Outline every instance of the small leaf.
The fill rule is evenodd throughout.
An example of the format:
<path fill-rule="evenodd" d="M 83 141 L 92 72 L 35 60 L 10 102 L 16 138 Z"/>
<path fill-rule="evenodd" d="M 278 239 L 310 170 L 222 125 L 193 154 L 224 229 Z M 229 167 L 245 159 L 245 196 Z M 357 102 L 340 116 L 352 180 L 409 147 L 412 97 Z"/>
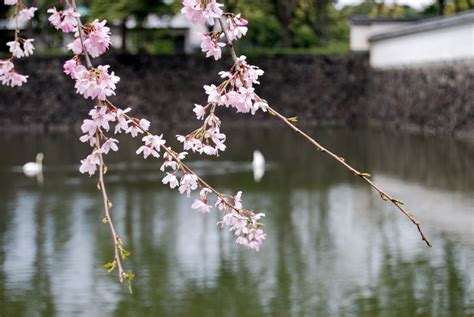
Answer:
<path fill-rule="evenodd" d="M 109 210 L 112 209 L 113 205 L 111 201 L 109 200 L 108 199 L 107 204 Z"/>
<path fill-rule="evenodd" d="M 115 262 L 110 262 L 102 266 L 102 269 L 107 270 L 108 273 L 110 273 L 114 270 L 116 266 Z"/>
<path fill-rule="evenodd" d="M 123 260 L 124 260 L 128 257 L 130 256 L 130 252 L 125 249 L 124 249 L 122 245 L 119 245 L 120 253 Z"/>
<path fill-rule="evenodd" d="M 298 117 L 291 117 L 286 119 L 290 122 L 297 122 L 298 121 Z"/>
<path fill-rule="evenodd" d="M 131 281 L 127 281 L 128 283 L 128 289 L 130 294 L 133 294 L 132 284 Z"/>
<path fill-rule="evenodd" d="M 404 205 L 405 203 L 403 201 L 396 199 L 395 198 L 395 202 L 401 205 Z"/>
<path fill-rule="evenodd" d="M 123 273 L 123 277 L 125 281 L 126 280 L 128 284 L 128 289 L 130 294 L 133 294 L 132 283 L 133 278 L 134 280 L 135 274 L 133 272 L 129 271 L 128 273 Z"/>
<path fill-rule="evenodd" d="M 369 173 L 360 173 L 360 176 L 370 178 L 371 176 L 371 174 Z"/>
<path fill-rule="evenodd" d="M 102 220 L 102 221 L 104 224 L 108 224 L 109 222 L 108 218 L 106 217 L 105 216 Z"/>

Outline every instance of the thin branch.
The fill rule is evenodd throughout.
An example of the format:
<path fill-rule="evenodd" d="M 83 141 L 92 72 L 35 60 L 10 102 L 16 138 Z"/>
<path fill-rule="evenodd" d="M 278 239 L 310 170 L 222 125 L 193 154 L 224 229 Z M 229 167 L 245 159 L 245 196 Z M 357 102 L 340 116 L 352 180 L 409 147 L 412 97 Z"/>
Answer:
<path fill-rule="evenodd" d="M 377 191 L 382 199 L 386 201 L 389 201 L 397 207 L 417 228 L 422 240 L 426 243 L 427 246 L 431 247 L 431 244 L 423 232 L 419 221 L 414 217 L 412 213 L 407 210 L 402 206 L 403 202 L 393 197 L 380 188 L 377 184 L 370 179 L 370 174 L 361 172 L 350 165 L 341 157 L 330 151 L 319 143 L 317 141 L 301 130 L 288 120 L 289 119 L 268 105 L 268 112 L 275 116 L 304 139 L 316 147 L 317 150 L 326 154 L 337 161 L 355 176 L 359 177 L 369 184 L 373 189 Z M 225 27 L 225 22 L 220 18 L 218 20 L 225 35 L 227 44 L 230 50 L 233 61 L 238 67 L 238 59 L 232 42 Z"/>
<path fill-rule="evenodd" d="M 122 266 L 121 260 L 120 247 L 122 244 L 121 240 L 115 229 L 110 213 L 111 203 L 108 197 L 106 189 L 104 180 L 105 166 L 102 153 L 99 152 L 100 165 L 99 168 L 99 186 L 98 186 L 102 193 L 104 205 L 105 217 L 106 221 L 109 225 L 113 240 L 114 244 L 114 263 L 117 265 L 119 277 L 120 282 L 122 283 L 125 274 Z M 96 136 L 97 142 L 97 148 L 100 149 L 100 137 L 98 132 Z"/>
<path fill-rule="evenodd" d="M 84 42 L 85 40 L 83 26 L 83 25 L 81 20 L 79 16 L 77 19 L 78 27 L 78 31 L 82 49 L 83 55 L 85 56 L 86 64 L 88 68 L 93 68 L 93 66 L 89 55 L 85 47 Z M 75 0 L 66 0 L 67 4 L 71 7 L 77 12 L 77 8 Z"/>

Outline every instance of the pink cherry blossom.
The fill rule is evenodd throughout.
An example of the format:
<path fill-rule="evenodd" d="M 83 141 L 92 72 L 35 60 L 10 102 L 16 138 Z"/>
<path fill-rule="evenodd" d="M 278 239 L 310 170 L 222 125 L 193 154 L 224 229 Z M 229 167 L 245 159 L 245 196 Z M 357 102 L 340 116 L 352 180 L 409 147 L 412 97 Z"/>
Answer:
<path fill-rule="evenodd" d="M 4 0 L 4 4 L 7 5 L 16 5 L 18 1 L 19 0 Z"/>
<path fill-rule="evenodd" d="M 230 41 L 234 41 L 241 38 L 241 37 L 245 36 L 248 30 L 247 26 L 248 22 L 246 19 L 243 18 L 242 19 L 240 13 L 232 18 L 229 17 L 227 20 L 228 28 L 228 33 L 229 39 Z"/>
<path fill-rule="evenodd" d="M 198 185 L 198 179 L 196 175 L 192 174 L 185 174 L 181 179 L 180 183 L 179 192 L 182 194 L 186 192 L 188 198 L 190 195 L 191 191 L 197 189 Z"/>
<path fill-rule="evenodd" d="M 213 103 L 220 104 L 222 100 L 221 94 L 218 89 L 214 84 L 210 85 L 204 85 L 205 92 L 208 96 L 208 103 Z"/>
<path fill-rule="evenodd" d="M 87 32 L 87 36 L 84 41 L 84 45 L 86 49 L 90 56 L 94 58 L 99 56 L 105 52 L 109 47 L 111 43 L 110 35 L 111 33 L 109 27 L 105 26 L 106 20 L 99 22 L 99 20 L 95 20 L 90 24 L 90 28 Z"/>
<path fill-rule="evenodd" d="M 3 76 L 7 74 L 12 70 L 14 69 L 14 64 L 9 60 L 0 60 L 0 76 Z"/>
<path fill-rule="evenodd" d="M 191 208 L 201 212 L 202 213 L 210 213 L 211 206 L 205 202 L 200 199 L 195 199 L 194 203 L 191 206 Z"/>
<path fill-rule="evenodd" d="M 116 118 L 117 124 L 116 124 L 114 133 L 116 134 L 121 132 L 122 130 L 125 131 L 129 128 L 128 124 L 128 120 L 126 117 L 126 112 L 127 114 L 130 110 L 131 112 L 131 108 L 126 108 L 125 110 L 119 109 L 117 109 L 116 116 Z"/>
<path fill-rule="evenodd" d="M 86 120 L 83 120 L 83 123 L 81 127 L 82 132 L 91 135 L 95 135 L 97 131 L 98 127 L 98 125 L 96 121 L 88 119 L 84 119 Z"/>
<path fill-rule="evenodd" d="M 90 143 L 88 144 L 92 147 L 96 145 L 97 144 L 97 140 L 95 136 L 90 134 L 83 134 L 79 139 L 81 142 L 86 143 Z"/>
<path fill-rule="evenodd" d="M 162 179 L 162 183 L 165 184 L 169 184 L 170 188 L 173 189 L 179 186 L 179 182 L 175 174 L 167 173 L 167 175 Z"/>
<path fill-rule="evenodd" d="M 217 19 L 221 18 L 221 17 L 223 13 L 222 9 L 219 7 L 223 7 L 223 4 L 217 3 L 217 1 L 215 0 L 210 0 L 207 5 L 204 11 L 204 17 L 206 18 L 206 22 L 210 25 L 214 25 L 214 20 Z"/>
<path fill-rule="evenodd" d="M 2 83 L 4 85 L 5 85 L 12 87 L 20 86 L 24 85 L 22 84 L 27 82 L 27 80 L 28 76 L 22 75 L 12 70 L 13 71 L 8 72 L 6 75 L 1 77 Z"/>
<path fill-rule="evenodd" d="M 76 73 L 76 78 L 77 78 L 75 87 L 77 92 L 82 95 L 86 98 L 105 100 L 108 96 L 115 95 L 116 82 L 117 84 L 120 79 L 118 76 L 115 76 L 114 72 L 108 73 L 109 65 L 102 66 L 102 65 L 94 69 L 89 70 L 85 69 Z"/>
<path fill-rule="evenodd" d="M 108 154 L 110 150 L 111 150 L 117 153 L 118 149 L 117 143 L 119 143 L 119 141 L 113 138 L 108 138 L 102 145 L 101 150 L 102 150 L 104 154 Z"/>
<path fill-rule="evenodd" d="M 48 20 L 56 29 L 61 30 L 66 33 L 72 32 L 76 30 L 77 25 L 78 21 L 77 21 L 80 16 L 80 14 L 73 9 L 75 8 L 69 8 L 63 11 L 59 11 L 54 7 L 46 11 L 51 14 Z"/>
<path fill-rule="evenodd" d="M 78 55 L 82 53 L 82 44 L 80 38 L 78 37 L 72 42 L 67 45 L 67 47 L 68 49 L 73 51 L 74 54 Z"/>
<path fill-rule="evenodd" d="M 103 107 L 96 107 L 90 110 L 89 114 L 96 124 L 97 124 L 98 128 L 104 128 L 107 132 L 110 128 L 109 122 L 114 121 L 115 121 L 115 116 L 111 113 L 108 110 L 106 106 L 101 106 Z"/>
<path fill-rule="evenodd" d="M 24 56 L 28 56 L 33 54 L 33 50 L 35 49 L 33 44 L 31 43 L 35 40 L 33 39 L 26 39 L 25 41 L 24 39 L 23 46 Z"/>
<path fill-rule="evenodd" d="M 226 45 L 225 43 L 218 42 L 218 39 L 211 33 L 212 34 L 206 33 L 202 33 L 201 36 L 201 46 L 202 52 L 206 53 L 206 57 L 214 57 L 215 60 L 219 60 L 221 58 L 222 54 L 222 49 L 220 49 Z"/>
<path fill-rule="evenodd" d="M 144 131 L 148 131 L 150 125 L 150 121 L 149 121 L 145 119 L 141 119 L 137 122 L 134 122 L 126 131 L 126 133 L 130 133 L 132 137 L 136 137 L 139 134 L 143 133 L 143 129 Z"/>
<path fill-rule="evenodd" d="M 162 135 L 159 136 L 155 135 L 147 135 L 142 138 L 142 140 L 145 144 L 139 148 L 136 152 L 136 154 L 140 154 L 143 153 L 145 159 L 150 155 L 154 156 L 154 157 L 158 158 L 160 157 L 159 153 L 160 149 L 161 146 L 165 144 L 165 140 L 162 139 Z"/>
<path fill-rule="evenodd" d="M 103 152 L 100 150 L 95 150 L 92 154 L 88 155 L 85 160 L 81 160 L 80 172 L 83 173 L 87 173 L 91 176 L 96 172 L 98 164 L 99 166 L 100 164 L 100 156 Z"/>
<path fill-rule="evenodd" d="M 23 22 L 27 22 L 28 21 L 35 16 L 34 15 L 34 14 L 37 9 L 36 7 L 31 7 L 29 8 L 25 8 L 19 11 L 18 15 L 18 19 Z"/>
<path fill-rule="evenodd" d="M 77 24 L 77 20 L 80 16 L 80 13 L 76 12 L 73 8 L 69 8 L 66 10 L 62 11 L 62 21 L 59 27 L 63 32 L 67 33 L 75 31 Z"/>
<path fill-rule="evenodd" d="M 76 58 L 74 58 L 65 62 L 63 66 L 64 73 L 68 75 L 73 79 L 77 79 L 77 74 L 82 72 L 86 72 L 87 70 L 84 66 L 80 64 Z"/>
<path fill-rule="evenodd" d="M 216 2 L 216 0 L 209 0 L 205 8 L 203 6 L 203 2 L 199 0 L 183 0 L 183 7 L 181 11 L 191 23 L 198 24 L 205 24 L 206 22 L 210 25 L 214 25 L 214 20 L 220 18 L 224 12 L 220 9 L 223 5 Z"/>
<path fill-rule="evenodd" d="M 20 43 L 17 41 L 9 41 L 11 42 L 7 42 L 7 46 L 9 46 L 9 50 L 12 54 L 14 57 L 19 58 L 23 57 L 25 54 L 21 48 Z"/>
<path fill-rule="evenodd" d="M 197 119 L 200 120 L 204 119 L 205 115 L 206 115 L 206 111 L 204 107 L 200 105 L 196 104 L 193 110 L 193 111 L 196 115 Z"/>

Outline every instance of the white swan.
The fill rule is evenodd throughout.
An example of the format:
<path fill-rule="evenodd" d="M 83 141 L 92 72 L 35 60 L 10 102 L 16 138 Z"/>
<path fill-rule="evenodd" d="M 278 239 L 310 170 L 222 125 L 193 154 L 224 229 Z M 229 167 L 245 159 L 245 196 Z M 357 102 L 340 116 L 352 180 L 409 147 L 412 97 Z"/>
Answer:
<path fill-rule="evenodd" d="M 36 156 L 36 162 L 29 162 L 23 165 L 23 172 L 26 176 L 31 177 L 37 177 L 39 183 L 43 183 L 43 173 L 42 175 L 43 167 L 42 162 L 44 158 L 44 157 L 43 153 L 38 153 Z"/>
<path fill-rule="evenodd" d="M 263 155 L 259 150 L 255 150 L 253 154 L 253 159 L 252 166 L 254 177 L 255 182 L 260 182 L 265 173 L 265 159 Z"/>

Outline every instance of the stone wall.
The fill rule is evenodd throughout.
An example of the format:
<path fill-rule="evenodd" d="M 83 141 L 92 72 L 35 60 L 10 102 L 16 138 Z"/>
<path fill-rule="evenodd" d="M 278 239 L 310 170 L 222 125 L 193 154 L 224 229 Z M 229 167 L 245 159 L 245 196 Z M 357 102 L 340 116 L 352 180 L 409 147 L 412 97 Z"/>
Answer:
<path fill-rule="evenodd" d="M 466 63 L 454 65 L 441 65 L 415 69 L 387 70 L 383 71 L 371 70 L 366 97 L 367 102 L 366 117 L 363 121 L 371 125 L 382 126 L 406 130 L 415 130 L 427 133 L 452 135 L 462 137 L 474 137 L 474 65 Z"/>
<path fill-rule="evenodd" d="M 417 129 L 444 134 L 467 135 L 474 130 L 474 110 L 473 99 L 474 72 L 473 67 L 441 67 L 422 70 L 402 70 L 380 71 L 370 70 L 367 56 L 354 54 L 345 56 L 293 56 L 251 57 L 250 62 L 261 67 L 266 72 L 257 91 L 277 109 L 288 116 L 298 116 L 300 124 L 352 125 L 357 124 L 386 125 L 406 129 Z M 205 103 L 206 97 L 201 86 L 205 84 L 219 82 L 218 72 L 227 69 L 232 62 L 225 60 L 217 63 L 200 55 L 146 56 L 114 55 L 98 62 L 102 64 L 109 64 L 122 79 L 118 86 L 117 93 L 120 98 L 114 97 L 112 101 L 122 107 L 131 106 L 137 115 L 153 119 L 156 124 L 186 125 L 195 123 L 192 111 L 193 103 Z M 61 72 L 64 57 L 39 57 L 19 60 L 18 70 L 30 76 L 28 84 L 18 89 L 0 87 L 0 129 L 36 129 L 45 130 L 77 127 L 93 104 L 74 93 L 73 82 Z M 233 111 L 222 109 L 220 116 L 229 118 L 228 123 L 271 124 L 272 120 L 269 116 L 259 115 L 248 121 L 249 115 L 235 115 Z"/>

